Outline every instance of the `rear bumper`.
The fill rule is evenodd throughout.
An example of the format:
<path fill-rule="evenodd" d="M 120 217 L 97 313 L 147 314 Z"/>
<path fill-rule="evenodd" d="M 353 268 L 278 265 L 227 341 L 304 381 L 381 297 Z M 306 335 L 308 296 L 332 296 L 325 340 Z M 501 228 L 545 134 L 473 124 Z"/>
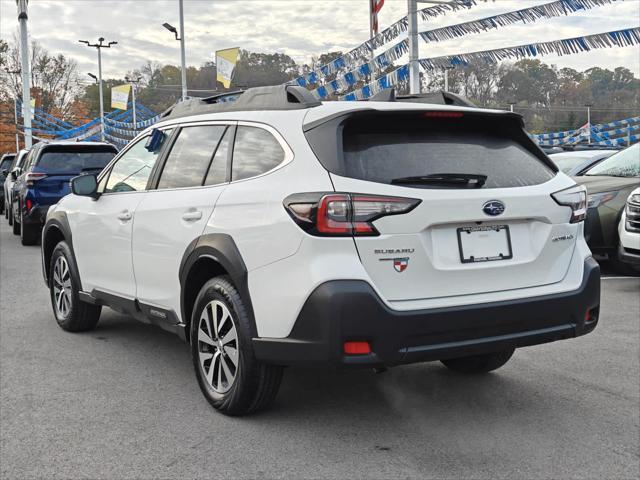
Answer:
<path fill-rule="evenodd" d="M 629 248 L 624 248 L 621 244 L 618 248 L 618 258 L 622 261 L 629 264 L 636 266 L 640 266 L 640 250 Z"/>
<path fill-rule="evenodd" d="M 461 357 L 545 343 L 583 335 L 593 330 L 597 324 L 600 300 L 600 268 L 592 257 L 585 260 L 582 284 L 577 290 L 558 294 L 500 302 L 416 311 L 395 311 L 387 308 L 367 282 L 352 280 L 330 281 L 319 286 L 308 298 L 289 337 L 283 339 L 253 338 L 253 344 L 256 356 L 261 361 L 282 365 L 377 367 Z M 369 341 L 372 353 L 364 355 L 345 355 L 342 349 L 345 341 Z M 586 311 L 591 311 L 591 321 L 586 321 Z"/>
<path fill-rule="evenodd" d="M 30 211 L 23 216 L 23 223 L 28 226 L 34 226 L 39 228 L 43 227 L 46 220 L 46 216 L 50 205 L 35 205 Z"/>

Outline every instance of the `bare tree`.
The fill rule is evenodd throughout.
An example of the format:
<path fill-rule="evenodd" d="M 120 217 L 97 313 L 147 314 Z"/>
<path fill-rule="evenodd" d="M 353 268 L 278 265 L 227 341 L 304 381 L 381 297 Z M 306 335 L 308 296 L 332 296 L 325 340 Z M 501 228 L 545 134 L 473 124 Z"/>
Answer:
<path fill-rule="evenodd" d="M 61 54 L 57 55 L 52 55 L 36 41 L 32 41 L 30 51 L 32 97 L 36 99 L 39 108 L 64 119 L 69 115 L 73 104 L 79 96 L 83 93 L 83 89 L 79 82 L 77 70 L 77 63 Z M 20 75 L 8 73 L 7 70 L 15 72 L 20 70 L 20 57 L 18 43 L 14 37 L 13 43 L 0 45 L 0 49 L 2 70 L 0 72 L 0 100 L 7 101 L 22 97 L 22 84 Z"/>

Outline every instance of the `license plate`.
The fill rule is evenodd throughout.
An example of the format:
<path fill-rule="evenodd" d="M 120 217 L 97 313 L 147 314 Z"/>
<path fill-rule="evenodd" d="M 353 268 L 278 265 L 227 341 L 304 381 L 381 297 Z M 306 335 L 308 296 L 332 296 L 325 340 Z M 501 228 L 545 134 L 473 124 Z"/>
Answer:
<path fill-rule="evenodd" d="M 507 225 L 493 225 L 491 226 L 485 226 L 463 227 L 457 229 L 460 257 L 462 263 L 473 263 L 506 260 L 513 258 L 512 252 L 509 228 Z"/>

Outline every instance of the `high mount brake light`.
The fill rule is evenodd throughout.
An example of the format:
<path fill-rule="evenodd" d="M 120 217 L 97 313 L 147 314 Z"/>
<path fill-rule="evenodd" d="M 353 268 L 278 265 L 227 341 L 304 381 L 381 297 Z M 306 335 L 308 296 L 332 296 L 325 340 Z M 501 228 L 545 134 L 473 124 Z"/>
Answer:
<path fill-rule="evenodd" d="M 285 199 L 284 204 L 286 209 L 294 221 L 304 230 L 308 233 L 317 236 L 378 236 L 379 233 L 371 222 L 385 216 L 408 213 L 419 204 L 420 200 L 408 198 L 346 193 L 311 193 L 307 194 L 294 194 Z"/>
<path fill-rule="evenodd" d="M 571 208 L 572 212 L 570 219 L 570 223 L 578 223 L 585 220 L 587 212 L 587 188 L 581 185 L 578 185 L 552 194 L 552 198 L 561 206 L 567 206 Z"/>
<path fill-rule="evenodd" d="M 424 117 L 429 118 L 462 118 L 465 114 L 461 112 L 447 111 L 429 111 L 424 113 Z"/>
<path fill-rule="evenodd" d="M 36 181 L 46 178 L 47 175 L 43 173 L 38 173 L 30 172 L 25 174 L 25 182 L 27 186 L 33 186 Z"/>

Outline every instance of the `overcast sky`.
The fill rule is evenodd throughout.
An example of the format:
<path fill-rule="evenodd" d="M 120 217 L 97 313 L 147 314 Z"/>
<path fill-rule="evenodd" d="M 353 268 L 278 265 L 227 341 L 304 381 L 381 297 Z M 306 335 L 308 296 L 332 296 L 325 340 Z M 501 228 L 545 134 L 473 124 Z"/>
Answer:
<path fill-rule="evenodd" d="M 368 0 L 185 0 L 185 17 L 187 64 L 198 66 L 213 59 L 215 50 L 237 46 L 253 51 L 287 53 L 299 63 L 309 62 L 312 56 L 335 50 L 347 51 L 364 41 L 368 35 Z M 78 61 L 80 72 L 97 72 L 96 51 L 78 43 L 79 38 L 94 41 L 102 35 L 108 41 L 117 40 L 119 45 L 103 53 L 104 76 L 122 78 L 126 72 L 139 67 L 148 60 L 179 65 L 179 44 L 161 25 L 165 22 L 178 26 L 178 0 L 31 0 L 29 7 L 29 34 L 52 52 L 64 54 Z M 618 0 L 612 4 L 569 16 L 539 21 L 533 24 L 512 26 L 477 35 L 473 34 L 455 40 L 421 45 L 420 56 L 427 57 L 467 52 L 577 36 L 636 26 L 640 23 L 640 0 Z M 640 77 L 640 50 L 637 46 L 596 51 L 563 57 L 548 56 L 540 58 L 545 62 L 582 70 L 595 66 L 610 68 L 623 65 Z M 494 0 L 465 11 L 451 13 L 419 25 L 421 30 L 455 24 L 546 2 L 550 0 Z M 0 0 L 0 37 L 10 41 L 18 29 L 15 0 Z M 406 0 L 387 0 L 379 18 L 381 30 L 406 14 Z"/>

